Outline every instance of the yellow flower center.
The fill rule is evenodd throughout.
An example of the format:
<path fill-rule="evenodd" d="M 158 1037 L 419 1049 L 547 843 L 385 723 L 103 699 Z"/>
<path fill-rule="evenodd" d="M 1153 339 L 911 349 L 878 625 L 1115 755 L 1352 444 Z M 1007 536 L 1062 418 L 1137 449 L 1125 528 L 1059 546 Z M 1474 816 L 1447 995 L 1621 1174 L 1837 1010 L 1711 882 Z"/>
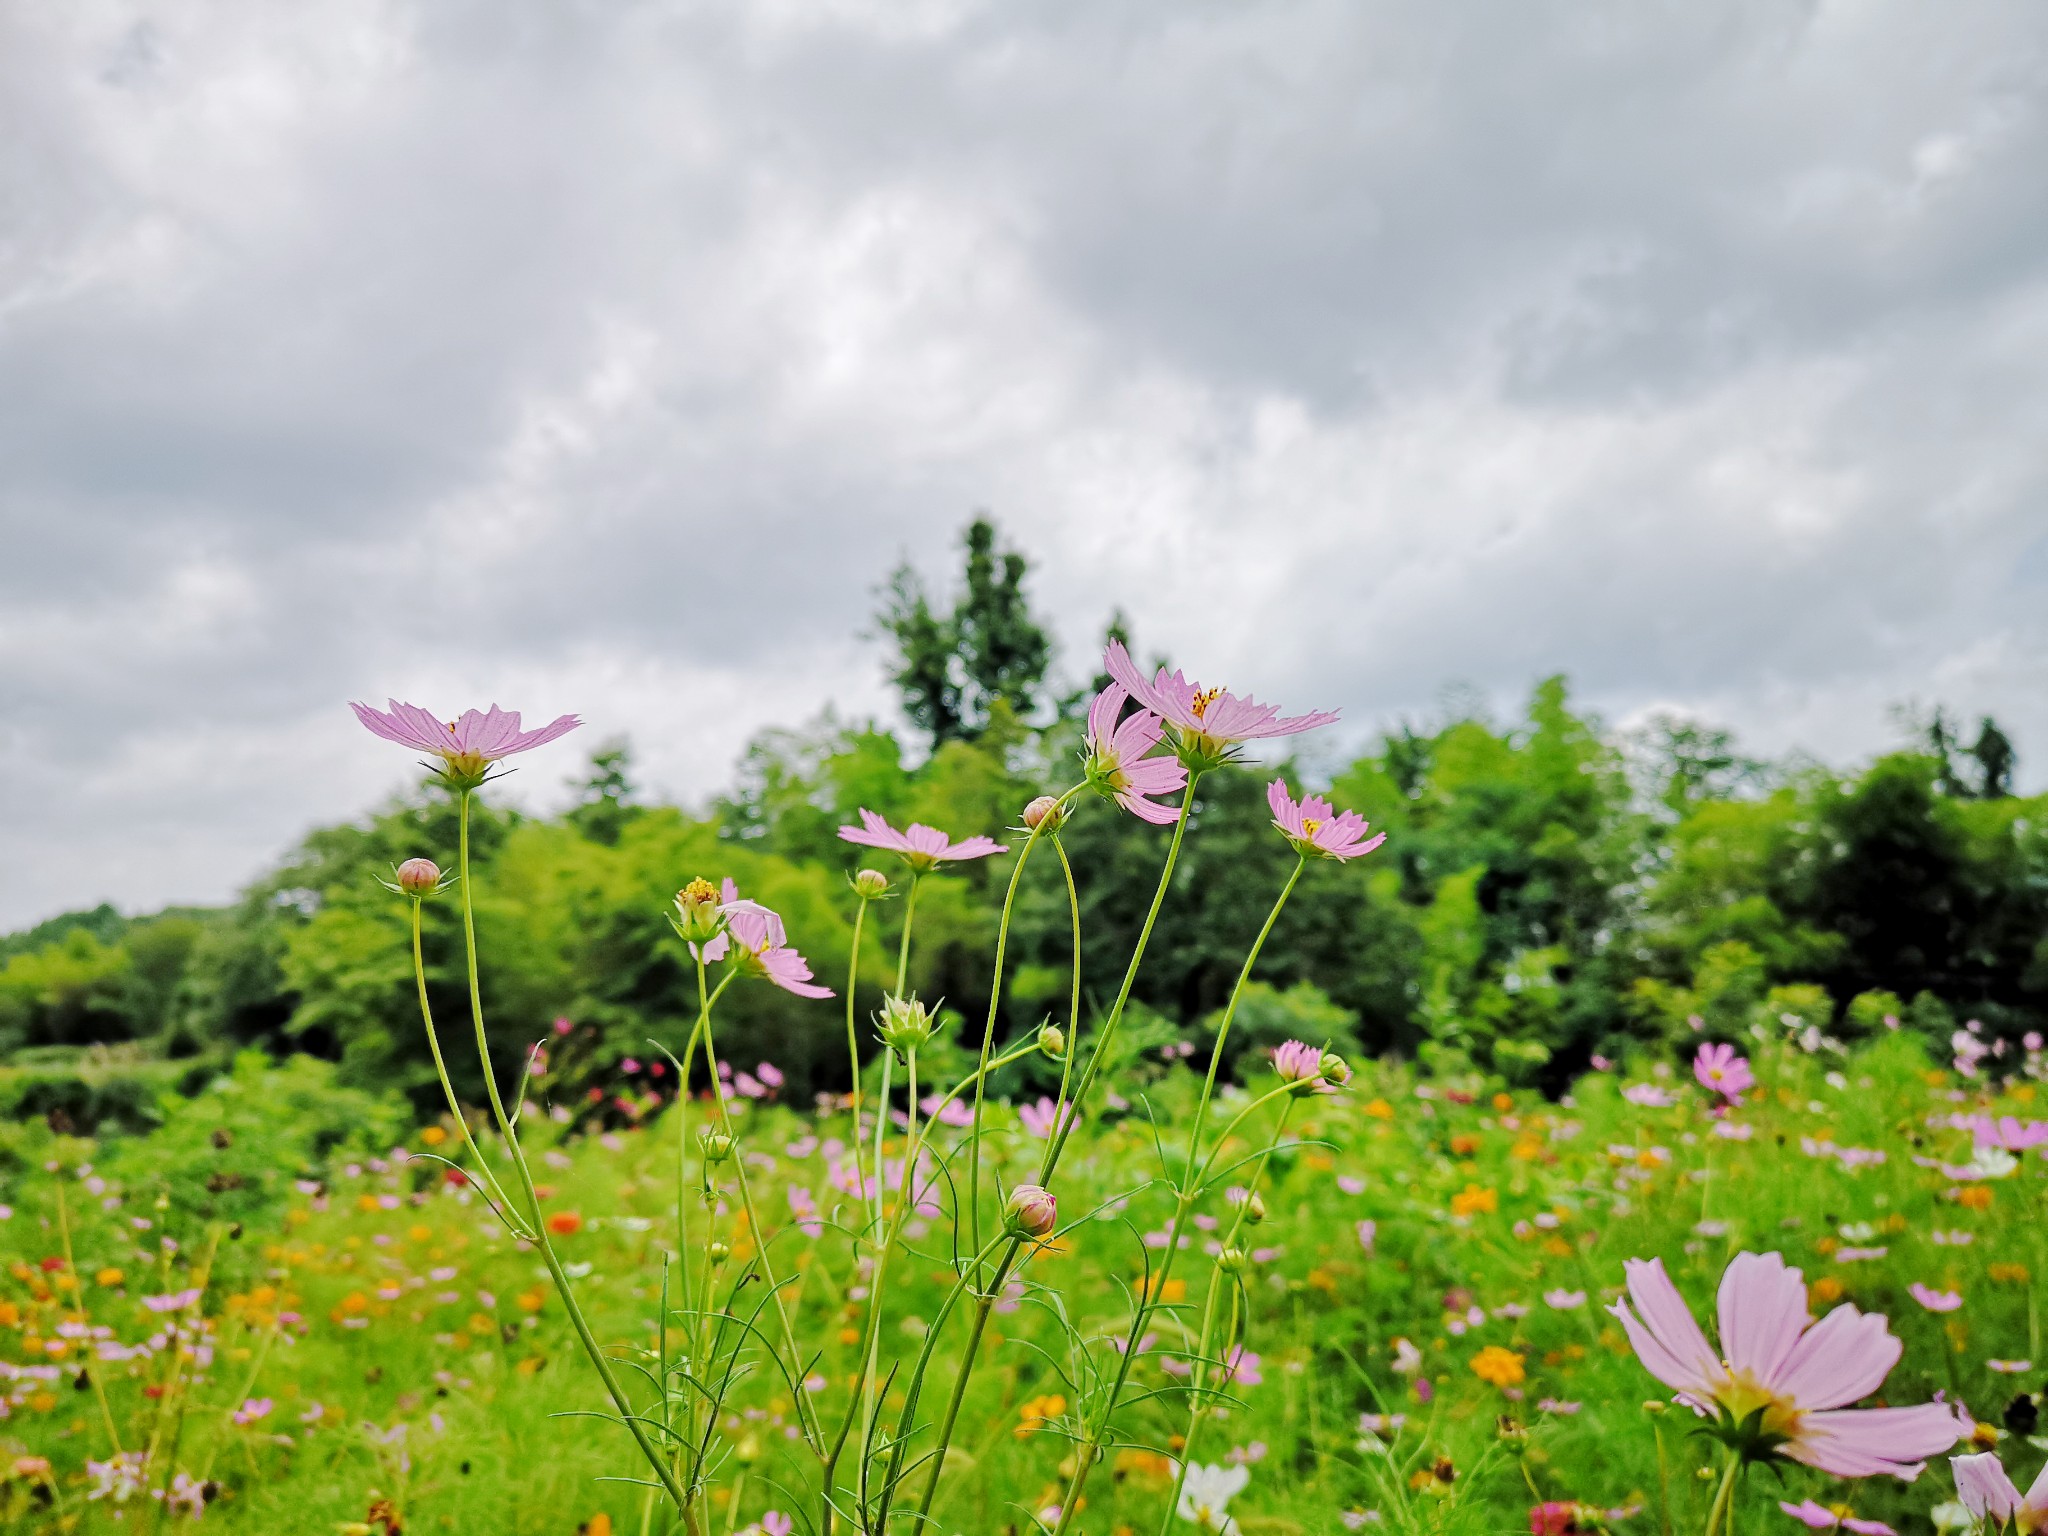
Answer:
<path fill-rule="evenodd" d="M 1198 691 L 1191 704 L 1191 712 L 1196 719 L 1203 719 L 1208 708 L 1225 690 L 1218 687 Z"/>
<path fill-rule="evenodd" d="M 1715 1400 L 1739 1423 L 1761 1408 L 1765 1410 L 1759 1425 L 1763 1431 L 1790 1439 L 1797 1437 L 1802 1416 L 1794 1400 L 1772 1392 L 1762 1386 L 1747 1372 L 1737 1373 L 1724 1360 L 1722 1364 L 1723 1380 L 1714 1390 Z"/>
<path fill-rule="evenodd" d="M 1318 830 L 1322 823 L 1318 818 L 1303 818 L 1302 824 L 1305 835 L 1313 837 Z"/>

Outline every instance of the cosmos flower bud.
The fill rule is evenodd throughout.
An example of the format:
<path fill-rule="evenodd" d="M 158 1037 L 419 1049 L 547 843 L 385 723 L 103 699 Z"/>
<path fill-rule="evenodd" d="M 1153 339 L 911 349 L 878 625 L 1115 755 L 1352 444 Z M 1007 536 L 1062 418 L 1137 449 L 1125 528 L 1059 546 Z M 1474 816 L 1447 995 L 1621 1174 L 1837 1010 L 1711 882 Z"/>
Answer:
<path fill-rule="evenodd" d="M 703 944 L 717 937 L 725 925 L 720 890 L 702 878 L 695 878 L 675 898 L 675 916 L 672 920 L 678 934 L 688 943 Z"/>
<path fill-rule="evenodd" d="M 721 1241 L 713 1241 L 709 1246 L 707 1251 L 710 1262 L 715 1266 L 722 1265 L 731 1257 L 731 1250 L 728 1244 Z"/>
<path fill-rule="evenodd" d="M 1240 1203 L 1243 1207 L 1245 1221 L 1249 1224 L 1259 1224 L 1267 1218 L 1267 1208 L 1262 1198 L 1257 1192 L 1253 1190 Z"/>
<path fill-rule="evenodd" d="M 1230 1246 L 1222 1249 L 1217 1259 L 1217 1269 L 1226 1274 L 1238 1274 L 1243 1272 L 1249 1264 L 1248 1256 L 1241 1248 Z"/>
<path fill-rule="evenodd" d="M 707 1128 L 699 1132 L 700 1145 L 705 1161 L 712 1164 L 722 1163 L 733 1155 L 734 1139 L 724 1131 L 714 1128 Z"/>
<path fill-rule="evenodd" d="M 1034 830 L 1056 831 L 1065 821 L 1065 812 L 1056 798 L 1049 795 L 1041 795 L 1030 802 L 1023 810 L 1022 819 L 1024 827 Z"/>
<path fill-rule="evenodd" d="M 1335 1092 L 1348 1086 L 1352 1078 L 1352 1070 L 1344 1059 L 1335 1052 L 1325 1052 L 1321 1059 L 1319 1073 L 1325 1092 Z"/>
<path fill-rule="evenodd" d="M 1012 1190 L 1005 1207 L 1006 1225 L 1015 1234 L 1041 1239 L 1050 1235 L 1057 1227 L 1057 1203 L 1054 1195 L 1040 1185 L 1022 1184 Z"/>
<path fill-rule="evenodd" d="M 400 864 L 395 871 L 397 887 L 403 894 L 416 898 L 433 894 L 439 888 L 441 872 L 432 860 L 422 857 L 415 857 Z"/>
<path fill-rule="evenodd" d="M 1037 1048 L 1050 1059 L 1061 1060 L 1065 1057 L 1067 1044 L 1064 1032 L 1057 1025 L 1047 1024 L 1039 1032 L 1037 1039 Z"/>
<path fill-rule="evenodd" d="M 889 891 L 889 881 L 883 873 L 871 868 L 863 868 L 850 878 L 855 893 L 865 900 L 873 900 L 886 896 Z"/>
<path fill-rule="evenodd" d="M 879 1038 L 889 1047 L 901 1055 L 906 1055 L 922 1046 L 935 1032 L 935 1022 L 929 1010 L 917 999 L 904 999 L 893 995 L 885 998 L 877 1020 Z"/>

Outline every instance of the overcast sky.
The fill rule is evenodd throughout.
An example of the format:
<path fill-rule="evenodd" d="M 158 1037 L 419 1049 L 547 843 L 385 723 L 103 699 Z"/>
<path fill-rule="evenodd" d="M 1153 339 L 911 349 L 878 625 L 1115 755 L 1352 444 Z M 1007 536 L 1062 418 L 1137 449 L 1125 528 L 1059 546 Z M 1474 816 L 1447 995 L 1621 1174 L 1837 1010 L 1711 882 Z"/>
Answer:
<path fill-rule="evenodd" d="M 599 735 L 628 733 L 657 792 L 704 797 L 760 726 L 889 709 L 866 615 L 897 558 L 948 574 L 964 519 L 986 506 L 1035 561 L 1033 591 L 1075 676 L 1112 606 L 1199 674 L 1295 707 L 1342 707 L 1353 740 L 1465 683 L 1508 705 L 1551 669 L 1616 722 L 1672 707 L 1737 727 L 1751 749 L 1852 760 L 1896 741 L 1891 706 L 1910 698 L 2008 722 L 2029 784 L 2048 782 L 2048 22 L 2038 0 L 1974 3 L 1015 3 L 926 0 L 633 4 L 338 0 L 206 5 L 0 2 L 0 928 L 108 898 L 127 909 L 226 897 L 311 825 L 362 813 L 410 778 L 409 758 L 353 723 L 348 698 L 582 712 L 592 729 L 529 760 L 528 791 L 551 794 Z"/>

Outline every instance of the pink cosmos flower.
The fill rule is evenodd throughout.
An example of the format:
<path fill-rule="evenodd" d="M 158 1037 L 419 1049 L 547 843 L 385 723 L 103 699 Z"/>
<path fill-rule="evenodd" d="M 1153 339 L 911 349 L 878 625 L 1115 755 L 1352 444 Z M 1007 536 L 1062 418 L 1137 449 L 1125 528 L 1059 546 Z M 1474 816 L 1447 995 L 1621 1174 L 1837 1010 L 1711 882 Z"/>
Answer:
<path fill-rule="evenodd" d="M 814 999 L 834 996 L 833 990 L 811 983 L 812 972 L 800 953 L 788 946 L 785 929 L 778 914 L 758 902 L 738 897 L 735 881 L 727 877 L 722 884 L 720 911 L 726 920 L 725 930 L 701 946 L 701 959 L 712 964 L 730 956 L 745 969 L 798 996 Z"/>
<path fill-rule="evenodd" d="M 1846 1406 L 1876 1392 L 1903 1351 L 1884 1318 L 1844 1303 L 1816 1323 L 1809 1317 L 1803 1275 L 1776 1254 L 1741 1253 L 1729 1263 L 1718 1291 L 1720 1351 L 1711 1347 L 1658 1259 L 1625 1264 L 1630 1299 L 1612 1305 L 1645 1369 L 1677 1392 L 1677 1399 L 1716 1423 L 1713 1432 L 1750 1460 L 1780 1455 L 1844 1478 L 1888 1474 L 1910 1481 L 1923 1469 L 1925 1458 L 1947 1449 L 1975 1426 L 1964 1410 L 1938 1400 L 1917 1406 L 1856 1410 Z"/>
<path fill-rule="evenodd" d="M 1341 1085 L 1326 1073 L 1324 1051 L 1301 1041 L 1289 1040 L 1275 1048 L 1272 1054 L 1273 1069 L 1283 1082 L 1293 1085 L 1300 1091 L 1328 1094 L 1338 1093 Z"/>
<path fill-rule="evenodd" d="M 2044 1467 L 2024 1496 L 2020 1494 L 1994 1452 L 1952 1457 L 1950 1463 L 1960 1501 L 1975 1519 L 1989 1522 L 1996 1529 L 2011 1521 L 2021 1533 L 2031 1533 L 2048 1527 L 2048 1465 Z"/>
<path fill-rule="evenodd" d="M 2018 1153 L 2048 1142 L 2048 1121 L 2023 1121 L 2011 1115 L 1994 1118 L 1988 1115 L 1967 1117 L 1962 1124 L 1972 1130 L 1977 1149 L 1995 1149 Z"/>
<path fill-rule="evenodd" d="M 1297 804 L 1288 793 L 1284 778 L 1277 778 L 1269 785 L 1268 798 L 1275 825 L 1301 855 L 1325 858 L 1341 862 L 1370 853 L 1385 843 L 1386 833 L 1368 838 L 1369 824 L 1354 810 L 1333 816 L 1333 806 L 1321 797 L 1309 795 Z"/>
<path fill-rule="evenodd" d="M 422 707 L 390 699 L 388 714 L 356 701 L 350 705 L 361 723 L 371 732 L 387 740 L 441 757 L 443 773 L 454 783 L 471 787 L 481 783 L 491 763 L 556 740 L 583 723 L 574 714 L 561 715 L 545 726 L 522 732 L 519 711 L 504 711 L 494 704 L 487 713 L 472 709 L 453 722 L 444 723 Z"/>
<path fill-rule="evenodd" d="M 1840 1528 L 1860 1536 L 1897 1536 L 1897 1532 L 1884 1522 L 1855 1518 L 1844 1509 L 1824 1506 L 1809 1498 L 1796 1504 L 1780 1500 L 1779 1508 L 1786 1514 L 1815 1530 L 1830 1531 Z"/>
<path fill-rule="evenodd" d="M 1961 1307 L 1963 1299 L 1958 1291 L 1937 1291 L 1919 1282 L 1915 1282 L 1908 1287 L 1909 1295 L 1928 1311 L 1939 1313 L 1951 1312 Z"/>
<path fill-rule="evenodd" d="M 1642 1107 L 1663 1108 L 1672 1106 L 1677 1101 L 1669 1091 L 1655 1084 L 1643 1083 L 1630 1085 L 1622 1090 L 1622 1096 L 1629 1102 Z"/>
<path fill-rule="evenodd" d="M 1029 1134 L 1040 1139 L 1047 1139 L 1076 1117 L 1073 1104 L 1058 1105 L 1049 1097 L 1041 1096 L 1034 1104 L 1018 1104 L 1019 1119 Z"/>
<path fill-rule="evenodd" d="M 1114 682 L 1100 692 L 1090 706 L 1087 727 L 1085 772 L 1091 786 L 1132 814 L 1155 825 L 1169 825 L 1179 818 L 1178 808 L 1160 803 L 1149 797 L 1178 793 L 1186 786 L 1187 770 L 1172 756 L 1148 756 L 1159 743 L 1164 729 L 1158 717 L 1146 710 L 1135 711 L 1118 723 L 1130 693 Z"/>
<path fill-rule="evenodd" d="M 1111 640 L 1105 651 L 1104 670 L 1139 703 L 1165 720 L 1180 760 L 1193 771 L 1204 771 L 1232 759 L 1236 747 L 1245 741 L 1294 735 L 1336 721 L 1337 712 L 1318 712 L 1283 718 L 1274 706 L 1260 704 L 1248 697 L 1241 699 L 1220 688 L 1204 688 L 1185 679 L 1182 673 L 1160 668 L 1152 680 L 1145 679 L 1120 641 Z"/>
<path fill-rule="evenodd" d="M 1694 1061 L 1695 1076 L 1702 1086 L 1720 1095 L 1731 1105 L 1739 1105 L 1743 1094 L 1755 1086 L 1755 1080 L 1748 1060 L 1737 1053 L 1732 1045 L 1716 1042 L 1708 1042 L 1701 1045 Z"/>
<path fill-rule="evenodd" d="M 862 807 L 858 812 L 863 826 L 841 826 L 837 833 L 843 841 L 896 853 L 915 871 L 925 872 L 943 863 L 975 859 L 1006 852 L 1006 847 L 985 836 L 971 837 L 955 844 L 943 831 L 915 822 L 903 831 L 896 830 L 881 816 Z"/>

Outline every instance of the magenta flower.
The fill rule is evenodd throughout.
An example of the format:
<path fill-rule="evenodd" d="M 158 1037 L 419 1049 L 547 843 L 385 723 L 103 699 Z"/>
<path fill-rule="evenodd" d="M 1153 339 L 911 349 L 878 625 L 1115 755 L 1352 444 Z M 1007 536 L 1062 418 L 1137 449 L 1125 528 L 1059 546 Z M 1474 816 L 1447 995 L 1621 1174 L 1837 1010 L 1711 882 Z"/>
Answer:
<path fill-rule="evenodd" d="M 700 947 L 691 946 L 708 963 L 731 958 L 745 970 L 803 998 L 833 997 L 832 989 L 812 984 L 809 965 L 798 952 L 788 946 L 784 926 L 778 914 L 758 902 L 738 897 L 736 883 L 728 877 L 722 884 L 720 911 L 725 920 L 725 929 Z"/>
<path fill-rule="evenodd" d="M 1919 1282 L 1914 1282 L 1908 1287 L 1909 1295 L 1928 1311 L 1938 1313 L 1952 1312 L 1961 1307 L 1963 1299 L 1960 1293 L 1955 1291 L 1937 1291 Z"/>
<path fill-rule="evenodd" d="M 1162 667 L 1149 682 L 1143 677 L 1121 642 L 1112 640 L 1105 651 L 1105 671 L 1139 703 L 1162 718 L 1169 730 L 1176 753 L 1191 771 L 1205 771 L 1233 758 L 1237 746 L 1246 741 L 1292 735 L 1336 721 L 1337 712 L 1319 712 L 1283 718 L 1274 706 L 1260 704 L 1249 697 L 1240 699 L 1222 688 L 1203 688 Z"/>
<path fill-rule="evenodd" d="M 843 841 L 896 853 L 915 871 L 926 872 L 943 863 L 975 859 L 1006 852 L 1007 848 L 984 836 L 971 837 L 955 844 L 943 831 L 915 822 L 903 831 L 896 830 L 881 816 L 862 807 L 858 810 L 863 826 L 841 826 L 837 833 Z"/>
<path fill-rule="evenodd" d="M 1303 857 L 1321 857 L 1341 862 L 1372 852 L 1385 843 L 1386 833 L 1368 838 L 1369 824 L 1354 810 L 1333 816 L 1333 806 L 1321 797 L 1310 795 L 1298 803 L 1288 794 L 1284 778 L 1277 778 L 1269 785 L 1268 798 L 1275 825 Z"/>
<path fill-rule="evenodd" d="M 388 714 L 358 702 L 350 704 L 362 724 L 371 732 L 387 740 L 438 756 L 442 761 L 439 771 L 458 788 L 473 788 L 482 783 L 492 763 L 558 739 L 583 723 L 575 715 L 562 715 L 549 724 L 530 731 L 521 731 L 521 713 L 504 711 L 494 704 L 487 713 L 471 709 L 454 722 L 444 723 L 422 707 L 390 699 Z"/>
<path fill-rule="evenodd" d="M 1722 1096 L 1730 1106 L 1739 1105 L 1743 1094 L 1755 1086 L 1755 1079 L 1747 1059 L 1739 1055 L 1731 1044 L 1707 1042 L 1700 1046 L 1694 1061 L 1695 1076 L 1702 1086 Z"/>
<path fill-rule="evenodd" d="M 2012 1522 L 2020 1533 L 2032 1533 L 2048 1527 L 2048 1465 L 2044 1467 L 2025 1495 L 2021 1495 L 1995 1454 L 1988 1452 L 1951 1458 L 1950 1463 L 1960 1501 L 1976 1520 L 1989 1523 L 1995 1529 Z"/>
<path fill-rule="evenodd" d="M 1715 1423 L 1710 1432 L 1752 1461 L 1781 1455 L 1843 1478 L 1885 1474 L 1912 1481 L 1928 1457 L 1947 1449 L 1975 1427 L 1964 1410 L 1939 1400 L 1915 1406 L 1856 1410 L 1847 1406 L 1877 1391 L 1903 1351 L 1884 1318 L 1842 1304 L 1816 1323 L 1809 1317 L 1803 1275 L 1775 1254 L 1741 1253 L 1729 1263 L 1718 1291 L 1720 1351 L 1710 1345 L 1658 1259 L 1625 1264 L 1630 1299 L 1612 1305 L 1645 1369 L 1677 1392 L 1677 1399 Z"/>
<path fill-rule="evenodd" d="M 1157 826 L 1176 822 L 1179 810 L 1148 797 L 1178 793 L 1186 786 L 1187 770 L 1174 757 L 1149 755 L 1159 743 L 1164 729 L 1158 716 L 1140 708 L 1118 723 L 1129 694 L 1124 687 L 1113 682 L 1096 697 L 1089 709 L 1084 772 L 1090 785 L 1132 814 Z"/>
<path fill-rule="evenodd" d="M 1852 1517 L 1845 1508 L 1824 1506 L 1809 1498 L 1796 1504 L 1780 1500 L 1779 1506 L 1784 1513 L 1814 1530 L 1831 1531 L 1839 1528 L 1860 1536 L 1897 1536 L 1897 1532 L 1886 1523 Z"/>
<path fill-rule="evenodd" d="M 1073 1104 L 1058 1105 L 1049 1097 L 1041 1096 L 1034 1104 L 1018 1104 L 1019 1120 L 1030 1135 L 1045 1140 L 1063 1129 L 1077 1117 Z"/>

